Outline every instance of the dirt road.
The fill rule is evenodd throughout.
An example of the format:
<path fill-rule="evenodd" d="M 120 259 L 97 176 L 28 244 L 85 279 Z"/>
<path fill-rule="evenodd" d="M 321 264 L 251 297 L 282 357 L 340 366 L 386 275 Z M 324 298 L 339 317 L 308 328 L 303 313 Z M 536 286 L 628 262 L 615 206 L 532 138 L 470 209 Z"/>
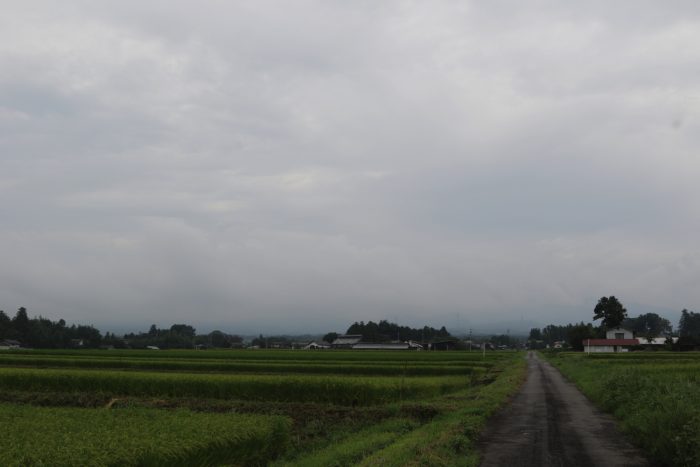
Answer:
<path fill-rule="evenodd" d="M 556 369 L 533 353 L 528 352 L 528 375 L 526 383 L 510 404 L 491 420 L 479 444 L 482 454 L 482 467 L 545 466 L 588 467 L 649 466 L 643 456 L 622 437 L 612 418 L 596 409 L 576 387 L 565 379 Z"/>

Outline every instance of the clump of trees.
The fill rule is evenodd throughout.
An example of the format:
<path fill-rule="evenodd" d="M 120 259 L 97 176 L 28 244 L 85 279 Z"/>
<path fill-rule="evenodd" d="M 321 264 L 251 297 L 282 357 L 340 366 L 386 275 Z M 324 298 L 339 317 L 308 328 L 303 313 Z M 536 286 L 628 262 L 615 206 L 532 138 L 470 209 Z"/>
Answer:
<path fill-rule="evenodd" d="M 520 343 L 518 338 L 511 336 L 508 334 L 501 334 L 499 335 L 495 335 L 491 336 L 488 340 L 489 343 L 496 347 L 503 348 L 503 347 L 510 348 L 514 348 L 518 347 Z"/>
<path fill-rule="evenodd" d="M 190 325 L 184 324 L 173 324 L 170 328 L 160 329 L 154 324 L 149 327 L 148 332 L 125 334 L 122 339 L 123 344 L 133 348 L 144 348 L 148 346 L 153 346 L 165 349 L 175 349 L 192 348 L 196 346 L 223 348 L 228 348 L 241 345 L 243 340 L 240 336 L 225 333 L 219 330 L 212 331 L 211 333 L 203 335 L 197 335 L 195 328 Z"/>
<path fill-rule="evenodd" d="M 627 316 L 627 311 L 619 300 L 614 296 L 600 298 L 594 309 L 594 315 L 593 319 L 597 320 L 601 319 L 602 326 L 607 329 L 619 327 L 623 322 Z"/>
<path fill-rule="evenodd" d="M 679 337 L 678 344 L 682 346 L 700 346 L 700 314 L 686 309 L 682 309 L 681 316 L 679 323 Z"/>
<path fill-rule="evenodd" d="M 0 309 L 0 339 L 18 340 L 23 346 L 41 348 L 55 348 L 82 347 L 95 348 L 100 346 L 102 341 L 102 335 L 97 329 L 89 325 L 74 325 L 68 326 L 64 320 L 52 321 L 41 316 L 30 318 L 25 307 L 20 307 L 12 319 L 4 311 Z"/>
<path fill-rule="evenodd" d="M 670 335 L 672 331 L 672 326 L 669 320 L 661 317 L 655 313 L 640 314 L 637 318 L 626 318 L 622 323 L 623 328 L 632 330 L 637 338 L 650 340 L 660 336 Z"/>
<path fill-rule="evenodd" d="M 339 334 L 336 332 L 330 332 L 326 334 L 322 337 L 323 342 L 332 343 L 334 340 L 338 338 Z"/>
<path fill-rule="evenodd" d="M 388 322 L 387 320 L 382 320 L 377 323 L 369 320 L 366 324 L 362 321 L 353 323 L 347 330 L 345 334 L 351 334 L 362 335 L 364 340 L 370 342 L 387 342 L 397 340 L 405 341 L 410 340 L 421 342 L 429 342 L 453 338 L 443 325 L 440 329 L 426 326 L 422 328 L 413 328 L 406 326 L 401 326 L 395 323 Z M 330 337 L 328 334 L 324 337 Z"/>
<path fill-rule="evenodd" d="M 584 339 L 601 338 L 605 336 L 605 330 L 601 327 L 595 327 L 589 323 L 580 322 L 576 324 L 556 325 L 549 325 L 541 329 L 537 328 L 531 329 L 528 339 L 528 346 L 535 349 L 548 347 L 552 347 L 557 342 L 563 342 L 569 347 L 575 350 L 583 350 L 582 342 Z"/>
<path fill-rule="evenodd" d="M 251 342 L 251 346 L 255 347 L 264 348 L 293 348 L 294 342 L 289 336 L 279 335 L 264 336 L 262 333 L 258 337 L 254 338 Z"/>

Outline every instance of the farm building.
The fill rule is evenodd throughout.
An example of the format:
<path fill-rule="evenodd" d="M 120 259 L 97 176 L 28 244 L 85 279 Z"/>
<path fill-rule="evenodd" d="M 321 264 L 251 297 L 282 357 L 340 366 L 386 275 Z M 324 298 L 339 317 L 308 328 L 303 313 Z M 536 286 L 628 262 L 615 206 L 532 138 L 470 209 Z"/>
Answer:
<path fill-rule="evenodd" d="M 407 350 L 410 348 L 408 343 L 358 343 L 354 345 L 353 344 L 352 349 L 357 350 Z"/>
<path fill-rule="evenodd" d="M 639 345 L 639 340 L 634 337 L 631 331 L 621 328 L 614 328 L 606 332 L 606 339 L 584 339 L 583 342 L 584 352 L 590 353 L 593 352 L 625 352 L 629 350 L 629 347 Z"/>
<path fill-rule="evenodd" d="M 0 350 L 15 349 L 17 349 L 21 347 L 21 343 L 19 341 L 8 339 L 3 339 L 5 340 L 0 340 Z"/>
<path fill-rule="evenodd" d="M 422 350 L 423 347 L 420 344 L 410 341 L 406 342 L 377 343 L 358 343 L 352 346 L 352 349 L 357 350 Z"/>
<path fill-rule="evenodd" d="M 336 349 L 370 350 L 423 350 L 423 345 L 413 341 L 400 342 L 402 341 L 384 342 L 362 342 L 363 336 L 358 334 L 356 335 L 342 335 L 337 337 L 330 345 L 331 348 Z"/>
<path fill-rule="evenodd" d="M 360 343 L 362 339 L 363 335 L 341 335 L 336 338 L 331 344 L 331 348 L 338 349 L 350 349 L 356 344 Z"/>
<path fill-rule="evenodd" d="M 641 345 L 647 347 L 657 347 L 667 345 L 669 342 L 667 337 L 660 337 L 650 338 L 642 337 L 638 339 Z M 670 343 L 673 344 L 677 343 L 679 337 L 672 337 Z"/>
<path fill-rule="evenodd" d="M 601 352 L 627 352 L 631 346 L 639 345 L 638 339 L 585 339 L 583 342 L 584 352 L 590 353 Z"/>
<path fill-rule="evenodd" d="M 330 345 L 324 342 L 318 343 L 314 341 L 313 341 L 302 347 L 305 350 L 319 350 L 326 349 L 330 348 Z"/>

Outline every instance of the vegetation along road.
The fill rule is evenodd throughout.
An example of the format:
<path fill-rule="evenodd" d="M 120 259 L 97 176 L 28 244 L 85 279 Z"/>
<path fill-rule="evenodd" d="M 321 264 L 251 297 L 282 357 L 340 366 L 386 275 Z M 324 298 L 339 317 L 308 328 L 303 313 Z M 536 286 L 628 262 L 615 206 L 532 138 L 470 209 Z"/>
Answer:
<path fill-rule="evenodd" d="M 642 455 L 623 438 L 611 417 L 600 412 L 574 385 L 569 382 L 552 366 L 538 357 L 536 353 L 528 352 L 528 379 L 510 404 L 490 421 L 480 443 L 482 451 L 482 467 L 507 466 L 644 466 L 649 465 Z"/>

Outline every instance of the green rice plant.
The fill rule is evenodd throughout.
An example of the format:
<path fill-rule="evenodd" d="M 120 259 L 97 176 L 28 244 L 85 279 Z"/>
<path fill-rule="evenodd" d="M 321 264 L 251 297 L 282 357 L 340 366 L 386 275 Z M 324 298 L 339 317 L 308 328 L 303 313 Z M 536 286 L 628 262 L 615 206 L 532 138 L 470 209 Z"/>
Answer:
<path fill-rule="evenodd" d="M 390 376 L 394 375 L 415 376 L 462 375 L 482 373 L 490 366 L 476 363 L 456 364 L 415 363 L 385 362 L 358 362 L 250 361 L 213 359 L 209 360 L 182 359 L 114 358 L 75 356 L 20 355 L 0 354 L 0 366 L 12 366 L 54 368 L 121 369 L 175 371 L 225 372 L 246 373 L 273 373 L 324 374 L 369 375 Z"/>
<path fill-rule="evenodd" d="M 288 466 L 307 467 L 337 467 L 354 465 L 370 454 L 387 446 L 406 433 L 416 428 L 418 424 L 414 421 L 407 419 L 399 418 L 385 421 L 378 424 L 353 433 L 342 439 L 333 441 L 325 448 L 288 460 L 281 460 L 275 463 L 276 467 Z"/>
<path fill-rule="evenodd" d="M 470 361 L 475 362 L 497 362 L 510 359 L 513 352 L 487 352 L 485 360 L 479 351 L 390 351 L 324 350 L 320 351 L 263 349 L 255 350 L 207 350 L 203 351 L 187 350 L 142 350 L 124 349 L 106 350 L 84 349 L 16 349 L 14 350 L 0 350 L 0 355 L 6 354 L 19 355 L 39 355 L 85 357 L 120 358 L 177 359 L 212 360 L 283 361 L 348 362 L 371 362 L 378 363 L 385 362 L 418 363 L 422 362 L 459 363 Z"/>
<path fill-rule="evenodd" d="M 0 389 L 26 391 L 93 392 L 109 395 L 208 398 L 328 403 L 344 405 L 369 405 L 437 396 L 458 390 L 471 384 L 471 379 L 463 376 L 429 377 L 369 377 L 302 375 L 291 376 L 273 375 L 236 375 L 136 372 L 94 370 L 0 368 Z"/>
<path fill-rule="evenodd" d="M 291 424 L 289 419 L 281 417 L 228 414 L 205 414 L 181 410 L 175 411 L 130 408 L 109 410 L 105 409 L 53 408 L 0 404 L 0 425 L 5 428 L 0 439 L 0 466 L 180 466 L 234 464 L 241 465 L 265 465 L 284 451 L 288 441 Z"/>

